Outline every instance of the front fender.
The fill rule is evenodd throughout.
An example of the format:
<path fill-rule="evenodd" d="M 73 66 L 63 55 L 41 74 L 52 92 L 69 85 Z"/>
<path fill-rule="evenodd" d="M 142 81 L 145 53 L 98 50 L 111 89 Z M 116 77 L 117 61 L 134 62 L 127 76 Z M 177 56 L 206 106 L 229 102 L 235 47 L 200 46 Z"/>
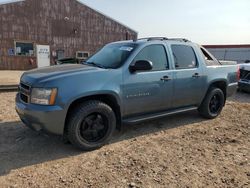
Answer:
<path fill-rule="evenodd" d="M 121 106 L 121 100 L 118 92 L 116 92 L 108 90 L 102 90 L 101 92 L 99 91 L 92 91 L 86 92 L 82 94 L 76 96 L 70 99 L 68 103 L 66 105 L 66 110 L 68 111 L 69 108 L 72 103 L 80 99 L 90 97 L 96 96 L 107 95 L 114 97 L 118 105 Z"/>

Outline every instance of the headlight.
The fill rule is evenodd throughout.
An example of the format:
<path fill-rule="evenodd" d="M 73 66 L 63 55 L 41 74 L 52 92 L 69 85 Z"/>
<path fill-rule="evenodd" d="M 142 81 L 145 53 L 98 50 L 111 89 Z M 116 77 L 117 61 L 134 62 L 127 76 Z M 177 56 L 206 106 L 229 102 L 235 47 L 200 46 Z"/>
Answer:
<path fill-rule="evenodd" d="M 31 103 L 35 104 L 48 105 L 54 105 L 55 103 L 57 93 L 57 89 L 55 88 L 47 89 L 49 88 L 33 88 L 31 94 Z"/>

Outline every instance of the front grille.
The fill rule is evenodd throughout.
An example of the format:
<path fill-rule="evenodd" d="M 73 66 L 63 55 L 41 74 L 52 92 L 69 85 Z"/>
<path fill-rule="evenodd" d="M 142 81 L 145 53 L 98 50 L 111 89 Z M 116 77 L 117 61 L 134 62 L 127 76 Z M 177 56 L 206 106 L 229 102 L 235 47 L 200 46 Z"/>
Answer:
<path fill-rule="evenodd" d="M 28 98 L 29 100 L 28 96 L 27 96 L 24 94 L 20 93 L 20 98 L 23 102 L 28 103 Z"/>
<path fill-rule="evenodd" d="M 242 78 L 242 79 L 246 77 L 248 75 L 249 71 L 241 69 L 240 70 L 240 78 Z"/>
<path fill-rule="evenodd" d="M 249 82 L 250 80 L 250 73 L 248 73 L 242 80 Z"/>
<path fill-rule="evenodd" d="M 28 91 L 30 90 L 30 86 L 23 83 L 20 83 L 20 87 Z"/>
<path fill-rule="evenodd" d="M 31 87 L 27 84 L 21 82 L 19 86 L 19 94 L 21 101 L 25 103 L 29 103 L 30 94 L 31 90 Z"/>

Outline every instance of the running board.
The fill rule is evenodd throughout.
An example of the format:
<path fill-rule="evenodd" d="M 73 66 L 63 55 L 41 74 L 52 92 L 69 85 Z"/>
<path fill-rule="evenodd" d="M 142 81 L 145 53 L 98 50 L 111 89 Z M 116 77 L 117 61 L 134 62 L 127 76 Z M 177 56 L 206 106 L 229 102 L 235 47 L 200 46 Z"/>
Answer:
<path fill-rule="evenodd" d="M 134 124 L 148 120 L 150 120 L 163 117 L 171 115 L 180 113 L 190 111 L 196 110 L 199 108 L 195 107 L 187 107 L 189 108 L 184 108 L 168 111 L 166 111 L 158 113 L 144 115 L 132 118 L 128 118 L 123 120 L 122 122 L 126 124 Z"/>

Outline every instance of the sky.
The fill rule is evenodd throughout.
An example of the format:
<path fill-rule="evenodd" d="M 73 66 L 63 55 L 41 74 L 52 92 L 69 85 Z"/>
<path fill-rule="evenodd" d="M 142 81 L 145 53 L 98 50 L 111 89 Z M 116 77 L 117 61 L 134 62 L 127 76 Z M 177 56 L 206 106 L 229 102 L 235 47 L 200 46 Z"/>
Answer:
<path fill-rule="evenodd" d="M 78 0 L 85 4 L 122 23 L 137 31 L 139 38 L 157 36 L 186 38 L 197 43 L 204 44 L 250 44 L 250 0 Z M 0 0 L 0 3 L 7 1 L 12 1 L 10 0 Z"/>
<path fill-rule="evenodd" d="M 140 37 L 158 36 L 187 38 L 192 41 L 202 44 L 250 44 L 250 0 L 79 0 L 87 5 L 107 15 L 137 31 Z"/>

